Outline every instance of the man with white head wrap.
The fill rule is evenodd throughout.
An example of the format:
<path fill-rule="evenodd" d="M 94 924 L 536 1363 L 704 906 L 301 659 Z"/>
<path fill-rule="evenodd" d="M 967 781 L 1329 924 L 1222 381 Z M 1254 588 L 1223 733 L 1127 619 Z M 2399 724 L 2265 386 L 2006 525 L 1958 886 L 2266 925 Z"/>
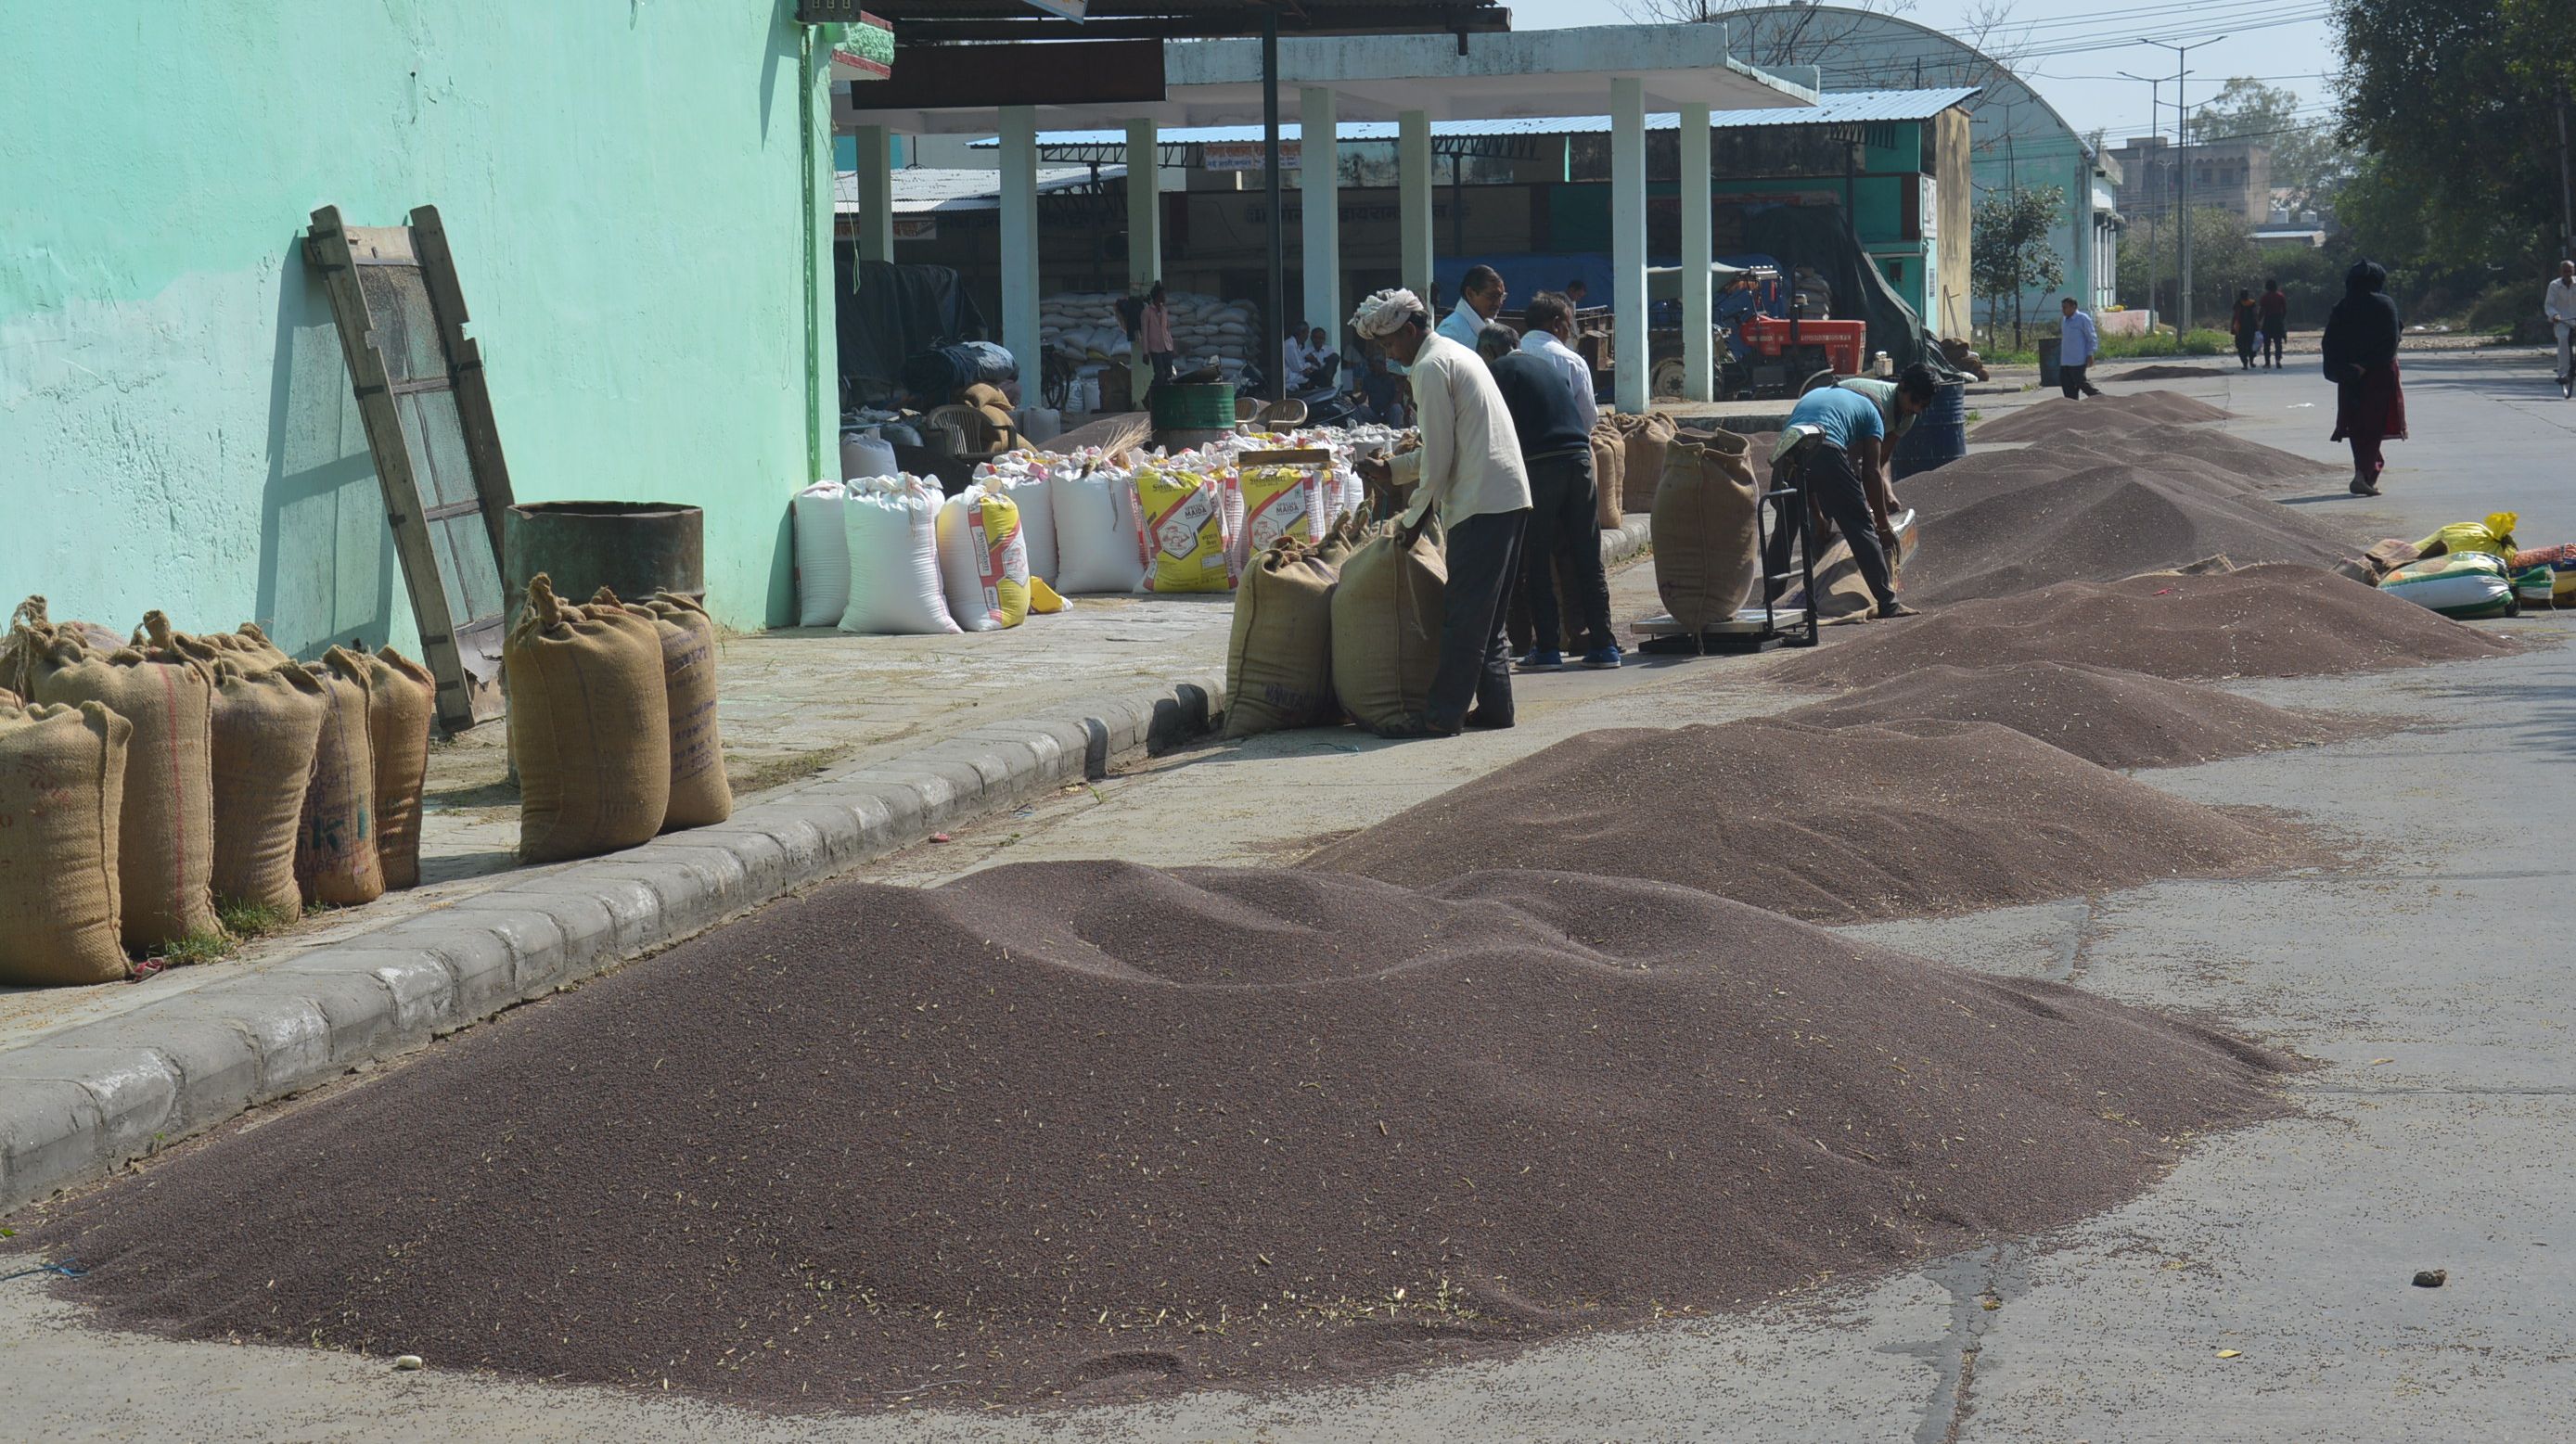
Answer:
<path fill-rule="evenodd" d="M 1352 315 L 1352 329 L 1408 368 L 1422 439 L 1422 448 L 1396 460 L 1414 479 L 1414 494 L 1403 523 L 1413 527 L 1434 507 L 1443 526 L 1448 570 L 1440 654 L 1421 728 L 1426 735 L 1455 735 L 1462 727 L 1501 728 L 1513 726 L 1509 646 L 1504 625 L 1532 495 L 1510 413 L 1489 371 L 1476 352 L 1434 332 L 1423 304 L 1412 292 L 1399 289 L 1372 294 Z M 1377 480 L 1403 480 L 1394 467 L 1375 461 L 1363 464 Z"/>

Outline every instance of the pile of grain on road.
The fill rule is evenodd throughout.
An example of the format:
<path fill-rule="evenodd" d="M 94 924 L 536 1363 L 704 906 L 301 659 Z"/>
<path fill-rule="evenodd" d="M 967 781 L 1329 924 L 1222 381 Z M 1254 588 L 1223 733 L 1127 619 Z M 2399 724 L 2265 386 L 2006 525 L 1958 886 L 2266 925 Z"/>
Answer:
<path fill-rule="evenodd" d="M 2232 413 L 2171 391 L 2146 391 L 2079 400 L 2057 398 L 2024 407 L 1976 426 L 1970 439 L 1976 442 L 2040 441 L 2066 435 L 2091 436 L 2109 435 L 2162 424 L 2190 424 L 2228 419 Z"/>
<path fill-rule="evenodd" d="M 1964 462 L 1906 481 L 1900 496 L 1919 515 L 1920 549 L 1904 573 L 1909 601 L 1934 604 L 2025 591 L 2064 581 L 2107 581 L 2223 555 L 2238 564 L 2288 561 L 2328 567 L 2357 550 L 2340 533 L 2257 494 L 2250 480 L 2183 458 L 2165 458 L 2149 464 L 2098 461 L 2104 447 L 2030 448 L 2022 465 L 1963 469 Z"/>
<path fill-rule="evenodd" d="M 2187 1135 L 2274 1111 L 2273 1060 L 2245 1043 L 2053 984 L 1998 980 L 1905 956 L 1682 888 L 1527 874 L 1485 874 L 1420 894 L 1357 878 L 1269 869 L 1164 871 L 1106 862 L 1005 867 L 930 891 L 849 883 L 786 902 L 575 991 L 478 1026 L 413 1063 L 110 1184 L 17 1241 L 81 1258 L 89 1274 L 64 1292 L 112 1324 L 183 1336 L 423 1355 L 433 1367 L 709 1393 L 791 1410 L 1026 1403 L 1212 1384 L 1326 1381 L 1679 1310 L 1726 1306 L 2061 1224 L 2134 1193 Z"/>
<path fill-rule="evenodd" d="M 2219 366 L 2160 363 L 2128 369 L 2102 378 L 2125 383 L 2150 381 L 2195 380 L 2227 377 L 2239 370 Z"/>
<path fill-rule="evenodd" d="M 2273 707 L 2223 690 L 2106 667 L 2031 662 L 1995 668 L 1932 666 L 1910 670 L 1890 679 L 1779 715 L 1781 720 L 1828 728 L 1915 718 L 1995 723 L 2034 737 L 2102 767 L 2121 769 L 2185 765 L 2329 741 L 2350 731 L 2343 723 Z"/>
<path fill-rule="evenodd" d="M 2037 661 L 2116 667 L 2167 678 L 2197 680 L 2317 675 L 2489 657 L 2512 651 L 2510 642 L 2340 576 L 2299 565 L 2266 565 L 2204 576 L 2146 575 L 2111 583 L 2068 582 L 2025 593 L 1961 602 L 1894 625 L 1871 625 L 1846 643 L 1795 656 L 1769 673 L 1789 685 L 1839 689 L 1868 685 L 1915 668 L 1944 664 L 1985 668 Z"/>
<path fill-rule="evenodd" d="M 1571 738 L 1325 847 L 1303 865 L 1421 887 L 1483 868 L 1529 868 L 1681 883 L 1817 923 L 1851 923 L 2035 902 L 2182 875 L 2242 875 L 2306 860 L 2307 850 L 2284 831 L 2178 799 L 2007 728 L 1987 723 L 1901 720 L 1870 727 L 1826 728 L 1761 717 L 1716 726 L 1598 731 Z"/>

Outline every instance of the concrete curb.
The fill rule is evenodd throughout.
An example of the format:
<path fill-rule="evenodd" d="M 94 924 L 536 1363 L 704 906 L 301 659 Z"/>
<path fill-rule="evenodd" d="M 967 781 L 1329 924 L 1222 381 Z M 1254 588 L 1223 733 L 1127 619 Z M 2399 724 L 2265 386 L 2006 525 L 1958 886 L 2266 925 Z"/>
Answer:
<path fill-rule="evenodd" d="M 1091 700 L 1025 720 L 973 727 L 913 755 L 841 770 L 736 813 L 726 824 L 675 833 L 623 853 L 514 874 L 502 885 L 235 977 L 0 1052 L 0 1213 L 88 1182 L 256 1107 L 335 1080 L 926 838 L 933 832 L 1018 803 L 1208 732 L 1224 711 L 1222 667 Z M 1650 518 L 1636 513 L 1601 538 L 1605 563 L 1616 566 L 1649 547 Z"/>
<path fill-rule="evenodd" d="M 672 834 L 623 853 L 517 874 L 504 884 L 270 966 L 0 1052 L 0 1213 L 105 1176 L 123 1165 L 266 1103 L 312 1088 L 691 935 L 784 895 L 921 840 L 940 828 L 1019 803 L 1208 731 L 1224 709 L 1222 673 L 1174 678 L 1021 721 L 975 727 L 906 758 L 847 770 L 738 811 L 726 824 Z"/>

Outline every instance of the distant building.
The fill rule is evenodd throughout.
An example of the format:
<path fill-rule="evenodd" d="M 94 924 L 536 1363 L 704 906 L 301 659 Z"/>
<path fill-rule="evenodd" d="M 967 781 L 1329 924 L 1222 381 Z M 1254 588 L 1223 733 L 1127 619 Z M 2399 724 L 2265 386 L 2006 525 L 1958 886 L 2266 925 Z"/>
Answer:
<path fill-rule="evenodd" d="M 2128 145 L 2110 153 L 2124 171 L 2117 198 L 2120 211 L 2134 221 L 2160 219 L 2172 215 L 2179 189 L 2187 188 L 2188 205 L 2226 210 L 2251 224 L 2265 224 L 2274 209 L 2270 147 L 2251 140 L 2227 140 L 2177 147 L 2162 136 L 2133 138 Z"/>

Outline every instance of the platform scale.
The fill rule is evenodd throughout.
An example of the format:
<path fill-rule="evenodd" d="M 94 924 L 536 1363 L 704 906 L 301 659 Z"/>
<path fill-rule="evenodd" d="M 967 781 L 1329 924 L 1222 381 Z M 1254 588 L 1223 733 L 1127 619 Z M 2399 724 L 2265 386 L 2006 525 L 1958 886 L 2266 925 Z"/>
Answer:
<path fill-rule="evenodd" d="M 1637 650 L 1653 654 L 1759 653 L 1785 646 L 1812 647 L 1819 643 L 1819 623 L 1811 607 L 1782 608 L 1774 600 L 1774 583 L 1796 578 L 1803 583 L 1802 597 L 1812 599 L 1815 594 L 1814 553 L 1815 530 L 1802 486 L 1770 489 L 1757 502 L 1756 564 L 1765 566 L 1773 527 L 1783 525 L 1795 528 L 1798 556 L 1796 569 L 1762 576 L 1757 584 L 1764 599 L 1760 605 L 1740 607 L 1732 619 L 1708 623 L 1695 634 L 1667 612 L 1636 622 L 1636 630 L 1645 635 Z M 1776 521 L 1771 513 L 1775 505 L 1782 510 Z"/>

